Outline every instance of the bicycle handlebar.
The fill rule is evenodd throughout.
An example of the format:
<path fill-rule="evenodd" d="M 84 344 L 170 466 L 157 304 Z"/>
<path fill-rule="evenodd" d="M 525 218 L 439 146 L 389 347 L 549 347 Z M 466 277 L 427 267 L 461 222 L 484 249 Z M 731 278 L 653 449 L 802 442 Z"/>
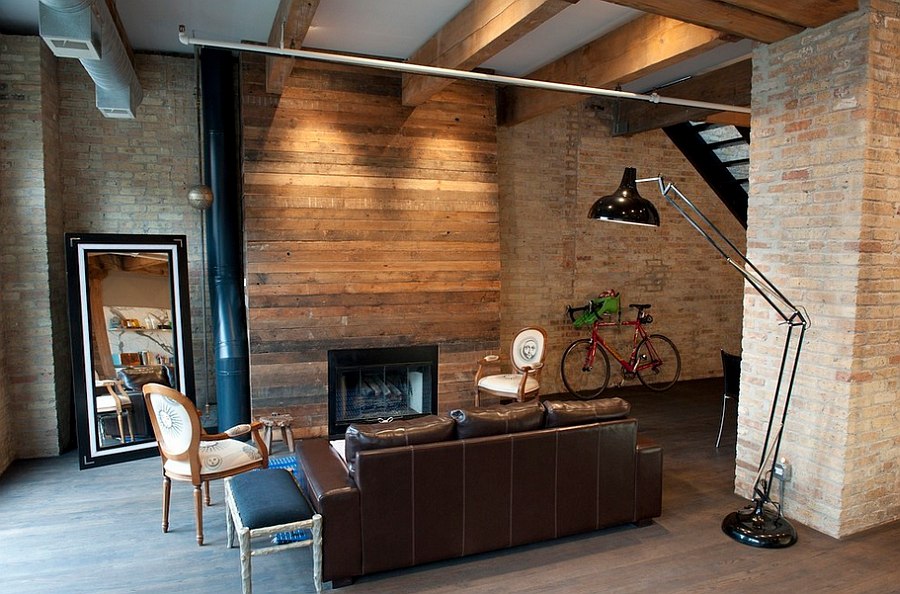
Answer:
<path fill-rule="evenodd" d="M 567 304 L 566 309 L 566 313 L 570 319 L 573 324 L 575 321 L 575 313 L 583 312 L 591 308 L 593 304 L 589 302 L 588 305 L 576 308 L 571 307 L 573 306 Z"/>

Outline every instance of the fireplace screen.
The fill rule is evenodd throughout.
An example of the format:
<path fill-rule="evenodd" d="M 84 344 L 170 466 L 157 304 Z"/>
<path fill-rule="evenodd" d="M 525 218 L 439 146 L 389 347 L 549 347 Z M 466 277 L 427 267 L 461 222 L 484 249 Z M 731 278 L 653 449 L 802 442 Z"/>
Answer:
<path fill-rule="evenodd" d="M 342 436 L 348 425 L 355 422 L 372 422 L 413 417 L 435 413 L 437 405 L 437 346 L 418 346 L 412 347 L 332 350 L 328 352 L 329 406 L 329 435 L 333 437 Z"/>

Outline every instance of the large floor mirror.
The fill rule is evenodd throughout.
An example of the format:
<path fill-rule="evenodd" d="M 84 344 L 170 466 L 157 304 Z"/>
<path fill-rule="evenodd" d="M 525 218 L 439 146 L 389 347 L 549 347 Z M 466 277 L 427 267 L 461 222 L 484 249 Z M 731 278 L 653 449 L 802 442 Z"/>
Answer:
<path fill-rule="evenodd" d="M 66 235 L 70 325 L 73 362 L 73 389 L 75 400 L 79 462 L 82 469 L 154 455 L 158 450 L 142 394 L 142 385 L 153 382 L 171 386 L 192 397 L 194 392 L 185 237 L 180 235 L 72 234 Z"/>

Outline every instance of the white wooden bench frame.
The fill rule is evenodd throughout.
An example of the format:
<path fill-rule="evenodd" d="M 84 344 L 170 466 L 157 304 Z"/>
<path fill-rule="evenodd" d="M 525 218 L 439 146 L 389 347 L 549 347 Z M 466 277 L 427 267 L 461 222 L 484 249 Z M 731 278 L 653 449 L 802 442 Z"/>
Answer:
<path fill-rule="evenodd" d="M 251 573 L 251 556 L 265 555 L 297 548 L 312 547 L 313 569 L 313 579 L 317 593 L 322 591 L 322 516 L 316 513 L 310 519 L 273 526 L 251 529 L 244 526 L 231 491 L 231 476 L 224 480 L 226 508 L 227 548 L 233 548 L 235 533 L 238 538 L 240 550 L 242 588 L 243 594 L 252 594 Z M 251 538 L 270 537 L 282 532 L 288 532 L 301 529 L 311 530 L 312 538 L 302 541 L 251 549 Z M 298 490 L 298 496 L 303 496 Z"/>

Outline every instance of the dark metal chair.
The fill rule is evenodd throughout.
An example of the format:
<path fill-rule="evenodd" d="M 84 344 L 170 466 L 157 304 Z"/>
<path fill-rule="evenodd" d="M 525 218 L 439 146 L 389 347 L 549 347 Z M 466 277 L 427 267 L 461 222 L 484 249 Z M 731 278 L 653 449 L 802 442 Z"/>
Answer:
<path fill-rule="evenodd" d="M 741 357 L 721 350 L 724 381 L 724 387 L 720 425 L 716 443 L 716 447 L 719 447 L 724 425 L 726 406 L 728 399 L 734 399 L 737 403 L 739 395 L 741 366 Z"/>

